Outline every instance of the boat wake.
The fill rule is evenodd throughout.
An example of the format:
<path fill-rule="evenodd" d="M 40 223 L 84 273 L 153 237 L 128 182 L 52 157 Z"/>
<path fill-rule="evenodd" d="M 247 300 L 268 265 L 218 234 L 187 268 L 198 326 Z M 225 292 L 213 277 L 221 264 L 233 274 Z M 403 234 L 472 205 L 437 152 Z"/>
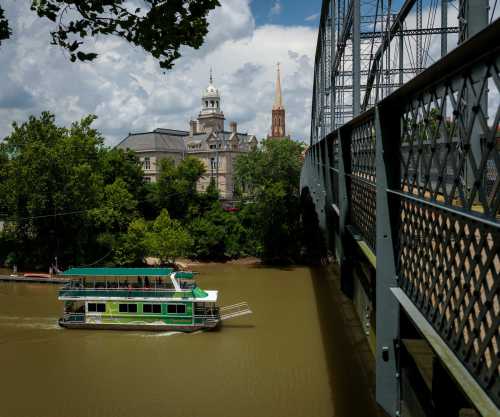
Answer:
<path fill-rule="evenodd" d="M 170 331 L 166 332 L 160 332 L 149 334 L 141 334 L 142 337 L 150 338 L 155 337 L 153 338 L 164 337 L 168 337 L 177 335 L 184 334 L 183 332 L 173 331 Z"/>
<path fill-rule="evenodd" d="M 37 317 L 15 316 L 0 316 L 0 327 L 9 327 L 26 328 L 44 330 L 61 330 L 56 317 Z"/>

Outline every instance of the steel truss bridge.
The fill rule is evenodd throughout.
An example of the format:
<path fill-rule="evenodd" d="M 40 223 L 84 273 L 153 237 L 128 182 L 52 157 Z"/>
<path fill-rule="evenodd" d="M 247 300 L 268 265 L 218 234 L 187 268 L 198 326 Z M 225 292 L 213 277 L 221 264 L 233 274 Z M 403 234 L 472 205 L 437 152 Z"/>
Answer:
<path fill-rule="evenodd" d="M 403 346 L 407 340 L 419 339 L 429 344 L 434 358 L 430 408 L 435 406 L 433 415 L 458 415 L 461 407 L 475 409 L 475 415 L 500 416 L 500 19 L 496 0 L 323 0 L 316 53 L 311 121 L 311 142 L 305 157 L 301 177 L 302 199 L 313 208 L 311 216 L 318 226 L 327 253 L 335 257 L 340 265 L 342 289 L 355 299 L 363 299 L 363 314 L 372 315 L 376 336 L 376 400 L 390 416 L 412 415 L 410 403 L 419 395 L 408 372 Z M 449 395 L 446 411 L 438 412 L 439 393 Z M 364 276 L 359 285 L 356 276 Z"/>

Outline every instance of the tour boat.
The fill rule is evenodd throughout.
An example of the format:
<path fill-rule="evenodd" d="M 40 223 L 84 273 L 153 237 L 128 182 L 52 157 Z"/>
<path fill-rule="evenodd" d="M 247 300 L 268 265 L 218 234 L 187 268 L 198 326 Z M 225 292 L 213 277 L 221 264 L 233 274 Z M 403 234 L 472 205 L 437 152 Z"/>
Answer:
<path fill-rule="evenodd" d="M 64 315 L 59 320 L 60 326 L 72 329 L 103 329 L 177 331 L 190 332 L 203 329 L 212 329 L 218 326 L 223 320 L 252 313 L 246 302 L 224 307 L 217 306 L 218 290 L 204 290 L 198 287 L 194 278 L 195 272 L 175 271 L 170 268 L 70 268 L 59 275 L 73 278 L 60 289 L 58 299 L 64 302 Z"/>

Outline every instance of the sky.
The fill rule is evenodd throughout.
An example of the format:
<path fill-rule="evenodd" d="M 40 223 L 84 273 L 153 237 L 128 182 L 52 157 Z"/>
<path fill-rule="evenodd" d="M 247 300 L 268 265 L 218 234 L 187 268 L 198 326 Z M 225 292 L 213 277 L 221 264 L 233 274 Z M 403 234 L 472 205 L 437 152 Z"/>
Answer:
<path fill-rule="evenodd" d="M 66 52 L 50 43 L 51 22 L 39 18 L 29 10 L 29 1 L 14 1 L 3 3 L 14 35 L 0 46 L 0 139 L 10 135 L 12 122 L 23 122 L 31 115 L 38 115 L 45 110 L 55 113 L 58 125 L 67 125 L 91 113 L 98 117 L 94 125 L 104 136 L 107 144 L 113 146 L 131 132 L 151 131 L 156 128 L 188 129 L 190 119 L 196 118 L 200 110 L 202 90 L 208 85 L 209 69 L 213 67 L 214 83 L 221 92 L 221 106 L 226 118 L 226 128 L 232 120 L 238 122 L 238 130 L 254 134 L 260 139 L 269 133 L 276 75 L 276 62 L 281 62 L 283 95 L 288 133 L 296 140 L 308 142 L 309 136 L 314 57 L 321 0 L 220 0 L 222 6 L 209 14 L 210 28 L 204 44 L 200 49 L 182 48 L 182 55 L 172 70 L 164 71 L 154 59 L 143 51 L 115 37 L 109 36 L 90 41 L 87 46 L 100 54 L 92 63 L 71 63 Z"/>

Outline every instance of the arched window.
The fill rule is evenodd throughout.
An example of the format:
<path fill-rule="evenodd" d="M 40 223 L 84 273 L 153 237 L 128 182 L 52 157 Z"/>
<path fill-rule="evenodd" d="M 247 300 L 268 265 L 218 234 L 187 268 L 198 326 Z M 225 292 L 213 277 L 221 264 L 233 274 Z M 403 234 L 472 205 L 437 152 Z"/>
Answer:
<path fill-rule="evenodd" d="M 209 105 L 208 99 L 205 103 L 206 107 L 210 106 Z"/>
<path fill-rule="evenodd" d="M 214 107 L 214 102 L 212 99 L 211 103 L 211 107 Z"/>

